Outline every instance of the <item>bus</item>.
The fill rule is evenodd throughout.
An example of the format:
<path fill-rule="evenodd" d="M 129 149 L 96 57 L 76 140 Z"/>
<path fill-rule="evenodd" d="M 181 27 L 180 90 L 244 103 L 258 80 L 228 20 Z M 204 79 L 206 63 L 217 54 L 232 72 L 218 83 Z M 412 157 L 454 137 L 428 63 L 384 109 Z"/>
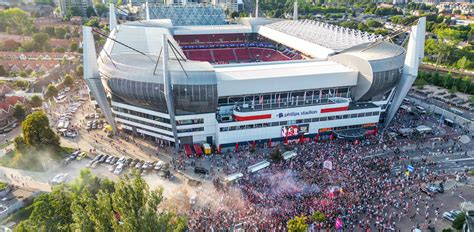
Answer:
<path fill-rule="evenodd" d="M 421 106 L 416 106 L 417 111 L 422 114 L 426 114 L 427 112 L 425 108 Z"/>
<path fill-rule="evenodd" d="M 449 110 L 454 113 L 458 115 L 463 115 L 464 112 L 456 108 L 453 107 L 452 106 Z"/>
<path fill-rule="evenodd" d="M 454 124 L 453 120 L 446 118 L 444 120 L 444 124 L 446 124 L 448 126 L 452 127 Z"/>

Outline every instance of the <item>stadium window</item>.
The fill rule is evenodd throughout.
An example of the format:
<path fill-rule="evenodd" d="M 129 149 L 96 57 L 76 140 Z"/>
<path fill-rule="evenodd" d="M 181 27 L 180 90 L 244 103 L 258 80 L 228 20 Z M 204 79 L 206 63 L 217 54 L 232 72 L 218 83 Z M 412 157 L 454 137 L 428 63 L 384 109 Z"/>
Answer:
<path fill-rule="evenodd" d="M 357 114 L 351 114 L 351 118 L 357 118 Z"/>
<path fill-rule="evenodd" d="M 365 115 L 365 113 L 360 113 L 359 112 L 358 117 L 364 117 Z"/>
<path fill-rule="evenodd" d="M 365 113 L 365 115 L 366 117 L 371 116 L 372 116 L 372 112 L 369 112 Z"/>
<path fill-rule="evenodd" d="M 279 126 L 279 122 L 272 122 L 271 125 L 272 127 L 277 126 Z"/>
<path fill-rule="evenodd" d="M 342 119 L 342 115 L 337 115 L 336 118 L 336 120 L 338 120 Z"/>
<path fill-rule="evenodd" d="M 347 114 L 345 115 L 343 115 L 344 120 L 345 119 L 349 118 L 349 115 Z"/>
<path fill-rule="evenodd" d="M 314 118 L 313 117 L 312 122 L 319 122 L 319 118 Z"/>
<path fill-rule="evenodd" d="M 296 120 L 296 124 L 300 124 L 303 123 L 303 120 Z"/>
<path fill-rule="evenodd" d="M 284 126 L 287 125 L 287 121 L 280 121 L 280 126 Z"/>
<path fill-rule="evenodd" d="M 377 111 L 378 112 L 373 112 L 374 117 L 375 115 L 379 115 L 381 113 Z"/>
<path fill-rule="evenodd" d="M 335 116 L 329 116 L 328 119 L 328 121 L 334 120 L 335 118 Z"/>
<path fill-rule="evenodd" d="M 246 125 L 240 125 L 238 128 L 238 130 L 242 130 L 246 129 Z"/>
<path fill-rule="evenodd" d="M 304 119 L 303 122 L 306 123 L 310 123 L 311 121 L 311 119 Z"/>
<path fill-rule="evenodd" d="M 327 117 L 322 117 L 321 116 L 320 121 L 327 121 Z"/>
<path fill-rule="evenodd" d="M 236 130 L 236 126 L 231 126 L 230 128 L 229 126 L 229 131 L 235 131 Z"/>

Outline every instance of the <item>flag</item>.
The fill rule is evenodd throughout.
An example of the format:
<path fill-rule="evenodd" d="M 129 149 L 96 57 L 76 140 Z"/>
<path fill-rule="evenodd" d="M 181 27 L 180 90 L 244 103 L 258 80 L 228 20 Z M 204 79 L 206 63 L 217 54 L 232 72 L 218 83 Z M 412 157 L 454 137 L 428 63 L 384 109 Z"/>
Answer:
<path fill-rule="evenodd" d="M 280 98 L 280 94 L 278 94 L 277 102 L 279 103 L 281 99 Z"/>
<path fill-rule="evenodd" d="M 339 218 L 336 219 L 335 228 L 339 230 L 340 229 L 342 229 L 343 223 Z"/>
<path fill-rule="evenodd" d="M 259 100 L 259 104 L 263 104 L 263 96 L 261 95 Z"/>

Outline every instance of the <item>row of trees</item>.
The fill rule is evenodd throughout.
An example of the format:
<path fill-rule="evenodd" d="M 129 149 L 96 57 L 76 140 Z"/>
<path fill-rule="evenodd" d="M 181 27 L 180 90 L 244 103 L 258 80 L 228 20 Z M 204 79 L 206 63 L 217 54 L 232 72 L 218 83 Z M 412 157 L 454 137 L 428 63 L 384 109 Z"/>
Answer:
<path fill-rule="evenodd" d="M 101 179 L 91 174 L 89 170 L 82 170 L 79 178 L 70 184 L 58 186 L 50 193 L 40 195 L 33 203 L 31 215 L 17 226 L 16 231 L 112 231 L 168 231 L 179 232 L 187 230 L 187 219 L 169 211 L 160 208 L 160 204 L 163 200 L 162 189 L 150 190 L 148 185 L 137 173 L 127 176 L 115 183 L 107 179 Z"/>
<path fill-rule="evenodd" d="M 420 86 L 424 85 L 429 84 L 449 89 L 453 92 L 461 92 L 469 94 L 474 95 L 474 84 L 472 80 L 468 77 L 460 78 L 462 77 L 454 77 L 450 74 L 441 74 L 438 72 L 429 72 L 419 71 L 418 76 L 415 82 L 415 85 Z"/>

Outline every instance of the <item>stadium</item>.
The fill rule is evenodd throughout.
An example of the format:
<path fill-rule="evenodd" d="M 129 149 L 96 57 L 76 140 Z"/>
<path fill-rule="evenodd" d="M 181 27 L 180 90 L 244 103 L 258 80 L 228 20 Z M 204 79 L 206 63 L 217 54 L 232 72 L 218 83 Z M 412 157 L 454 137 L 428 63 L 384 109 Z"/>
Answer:
<path fill-rule="evenodd" d="M 390 42 L 383 37 L 310 20 L 290 20 L 259 18 L 244 18 L 237 24 L 225 24 L 223 15 L 215 14 L 210 17 L 205 6 L 195 7 L 181 7 L 173 14 L 158 7 L 146 7 L 145 20 L 129 22 L 117 25 L 114 9 L 111 4 L 110 35 L 84 26 L 84 77 L 92 94 L 114 131 L 120 130 L 183 148 L 186 154 L 202 153 L 199 144 L 207 143 L 215 146 L 218 150 L 250 145 L 272 146 L 276 143 L 303 142 L 336 138 L 355 140 L 377 133 L 378 128 L 389 124 L 417 75 L 418 65 L 423 55 L 425 24 L 424 17 L 411 29 L 407 49 Z M 95 52 L 93 33 L 108 38 L 100 53 Z M 189 21 L 181 21 L 186 17 L 201 20 L 194 24 Z M 167 17 L 156 15 L 160 12 L 167 12 Z"/>

